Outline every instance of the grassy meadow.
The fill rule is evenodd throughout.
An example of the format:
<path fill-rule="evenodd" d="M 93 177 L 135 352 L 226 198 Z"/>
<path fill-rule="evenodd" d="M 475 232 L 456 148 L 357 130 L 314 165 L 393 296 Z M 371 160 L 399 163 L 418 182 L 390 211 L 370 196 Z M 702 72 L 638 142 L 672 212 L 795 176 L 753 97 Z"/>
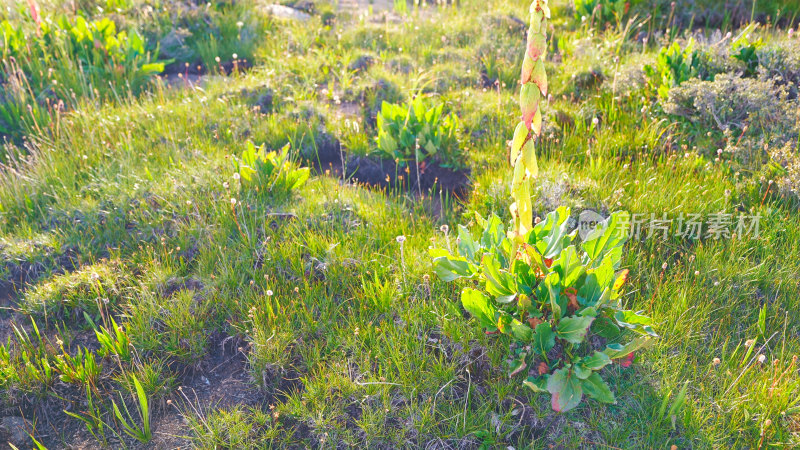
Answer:
<path fill-rule="evenodd" d="M 630 270 L 620 302 L 651 317 L 658 337 L 626 363 L 612 363 L 601 371 L 617 400 L 609 405 L 588 398 L 567 413 L 553 412 L 549 396 L 523 386 L 524 376 L 509 376 L 510 336 L 486 333 L 458 299 L 468 281 L 444 282 L 434 273 L 429 249 L 460 246 L 457 224 L 477 229 L 477 214 L 511 220 L 508 150 L 519 115 L 519 75 L 524 56 L 529 2 L 518 0 L 461 0 L 421 6 L 407 3 L 281 2 L 308 16 L 285 20 L 263 0 L 44 0 L 9 2 L 0 13 L 0 141 L 0 438 L 18 448 L 760 448 L 800 447 L 800 102 L 800 6 L 796 0 L 551 1 L 543 132 L 536 145 L 539 169 L 531 193 L 536 218 L 567 205 L 577 225 L 581 211 L 629 211 L 634 234 L 623 249 L 621 268 Z M 424 143 L 413 136 L 410 153 L 383 138 L 412 123 L 404 114 L 417 98 L 441 116 Z M 253 173 L 244 169 L 248 150 L 275 151 Z M 696 236 L 684 231 L 692 220 L 704 226 Z M 383 103 L 403 106 L 390 117 Z"/>

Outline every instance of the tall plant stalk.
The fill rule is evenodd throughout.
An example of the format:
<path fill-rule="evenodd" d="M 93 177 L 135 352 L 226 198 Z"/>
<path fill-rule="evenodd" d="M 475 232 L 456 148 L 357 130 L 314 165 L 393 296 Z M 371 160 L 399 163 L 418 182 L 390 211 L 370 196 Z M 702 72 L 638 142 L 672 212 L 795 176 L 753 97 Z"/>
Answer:
<path fill-rule="evenodd" d="M 535 146 L 536 139 L 541 135 L 542 125 L 541 105 L 548 95 L 548 85 L 544 62 L 547 49 L 547 25 L 551 14 L 546 0 L 534 0 L 530 6 L 530 25 L 527 35 L 527 43 L 520 80 L 520 98 L 521 120 L 515 130 L 510 151 L 509 161 L 513 169 L 513 178 L 511 186 L 511 194 L 514 201 L 510 207 L 515 226 L 512 233 L 519 237 L 523 236 L 533 227 L 530 180 L 538 174 L 538 167 Z"/>

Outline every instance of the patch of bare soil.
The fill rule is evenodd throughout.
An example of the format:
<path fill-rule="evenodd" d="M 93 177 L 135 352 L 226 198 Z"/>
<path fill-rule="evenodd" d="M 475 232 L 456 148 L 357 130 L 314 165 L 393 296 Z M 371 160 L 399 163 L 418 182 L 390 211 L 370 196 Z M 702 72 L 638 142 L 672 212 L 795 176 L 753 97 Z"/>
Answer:
<path fill-rule="evenodd" d="M 209 337 L 210 344 L 205 358 L 199 364 L 177 368 L 179 388 L 169 395 L 151 403 L 153 439 L 145 445 L 124 435 L 124 445 L 131 448 L 191 448 L 191 430 L 183 415 L 191 415 L 203 417 L 213 410 L 241 405 L 256 407 L 266 407 L 271 397 L 252 383 L 243 349 L 245 342 L 239 338 L 216 332 Z M 80 413 L 86 408 L 86 395 L 82 388 L 57 381 L 48 395 L 43 397 L 27 396 L 17 397 L 13 404 L 5 404 L 0 410 L 0 417 L 21 417 L 30 427 L 29 432 L 34 432 L 36 438 L 48 448 L 99 448 L 99 443 L 81 422 L 66 415 L 64 410 Z M 109 399 L 117 386 L 110 381 L 110 372 L 114 364 L 104 360 L 104 385 L 100 389 Z M 111 449 L 123 445 L 109 429 L 106 433 Z M 135 405 L 131 402 L 129 406 L 135 417 Z M 106 419 L 111 422 L 112 416 L 108 415 Z M 121 399 L 113 398 L 119 405 Z"/>
<path fill-rule="evenodd" d="M 341 177 L 344 173 L 344 178 L 352 182 L 376 188 L 383 189 L 424 193 L 441 191 L 451 193 L 458 197 L 462 197 L 467 193 L 469 184 L 469 173 L 468 169 L 460 170 L 444 167 L 436 163 L 400 164 L 396 161 L 372 156 L 362 156 L 348 155 L 338 143 L 319 147 L 316 161 L 306 161 L 320 173 L 326 173 Z"/>

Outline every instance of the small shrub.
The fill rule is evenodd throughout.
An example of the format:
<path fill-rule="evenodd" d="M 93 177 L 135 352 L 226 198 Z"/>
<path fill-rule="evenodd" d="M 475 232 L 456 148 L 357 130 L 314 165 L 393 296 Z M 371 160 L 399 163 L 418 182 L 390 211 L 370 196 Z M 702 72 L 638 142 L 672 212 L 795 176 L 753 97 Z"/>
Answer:
<path fill-rule="evenodd" d="M 472 281 L 477 288 L 465 287 L 460 295 L 462 304 L 488 333 L 501 333 L 511 337 L 516 346 L 511 356 L 510 377 L 527 376 L 522 383 L 537 392 L 550 392 L 554 411 L 566 411 L 578 405 L 583 393 L 599 402 L 614 403 L 614 395 L 599 374 L 602 368 L 644 346 L 655 336 L 649 318 L 624 308 L 620 299 L 620 290 L 627 276 L 628 270 L 618 271 L 623 245 L 627 239 L 627 228 L 621 226 L 628 217 L 622 213 L 615 213 L 577 246 L 574 242 L 577 231 L 568 232 L 569 209 L 562 207 L 550 214 L 523 237 L 519 247 L 508 237 L 500 219 L 494 215 L 487 220 L 477 217 L 482 233 L 476 238 L 463 226 L 459 226 L 459 239 L 456 256 L 444 249 L 431 249 L 435 271 L 442 280 L 452 281 L 462 278 Z M 618 343 L 624 336 L 621 330 L 630 330 L 641 335 L 624 345 Z"/>
<path fill-rule="evenodd" d="M 387 157 L 398 160 L 401 164 L 418 163 L 428 160 L 434 160 L 446 167 L 456 167 L 461 164 L 458 134 L 458 118 L 453 114 L 443 115 L 444 103 L 429 109 L 420 95 L 404 106 L 383 102 L 377 121 L 378 135 L 377 139 L 379 151 Z"/>
<path fill-rule="evenodd" d="M 743 130 L 746 126 L 754 132 L 775 131 L 793 127 L 795 120 L 793 113 L 796 103 L 788 100 L 784 89 L 775 86 L 772 81 L 741 77 L 734 74 L 720 74 L 712 81 L 703 81 L 696 79 L 668 91 L 668 99 L 663 108 L 668 113 L 684 117 L 703 127 L 715 127 L 722 131 L 734 129 Z"/>
<path fill-rule="evenodd" d="M 777 184 L 781 194 L 800 202 L 800 158 L 799 151 L 796 142 L 788 141 L 781 147 L 769 151 L 770 158 L 777 176 Z"/>
<path fill-rule="evenodd" d="M 259 193 L 272 193 L 286 195 L 305 184 L 310 174 L 309 168 L 300 168 L 298 164 L 291 159 L 288 144 L 278 151 L 266 151 L 264 146 L 256 147 L 253 143 L 248 141 L 246 149 L 235 163 L 237 171 L 241 178 L 242 188 L 251 189 Z"/>
<path fill-rule="evenodd" d="M 775 45 L 764 46 L 758 49 L 759 73 L 759 78 L 772 80 L 777 85 L 786 87 L 789 99 L 794 99 L 798 97 L 798 91 L 800 88 L 800 42 L 796 39 L 789 39 L 777 42 Z"/>

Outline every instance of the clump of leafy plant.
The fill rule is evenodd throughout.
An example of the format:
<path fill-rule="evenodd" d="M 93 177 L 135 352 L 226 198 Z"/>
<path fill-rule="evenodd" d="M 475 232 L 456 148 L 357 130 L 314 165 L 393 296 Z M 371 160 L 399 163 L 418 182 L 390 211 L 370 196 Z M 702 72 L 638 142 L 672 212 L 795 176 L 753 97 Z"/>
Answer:
<path fill-rule="evenodd" d="M 612 23 L 621 19 L 628 12 L 630 4 L 627 0 L 575 0 L 575 18 L 581 20 L 585 17 L 587 20 L 598 21 L 601 23 Z"/>
<path fill-rule="evenodd" d="M 243 188 L 251 189 L 258 193 L 288 194 L 305 184 L 310 174 L 309 168 L 301 168 L 298 163 L 291 159 L 289 143 L 278 151 L 266 151 L 265 146 L 256 147 L 252 142 L 248 141 L 247 147 L 237 162 L 235 161 L 237 173 L 239 174 Z"/>
<path fill-rule="evenodd" d="M 670 45 L 661 49 L 657 57 L 655 64 L 645 66 L 645 73 L 650 79 L 650 83 L 657 91 L 661 98 L 667 98 L 670 89 L 698 75 L 700 71 L 700 54 L 694 47 L 694 42 L 691 38 L 683 48 L 678 42 L 674 42 Z"/>
<path fill-rule="evenodd" d="M 460 152 L 458 134 L 458 118 L 452 113 L 445 115 L 443 103 L 429 109 L 421 96 L 417 96 L 405 105 L 400 105 L 383 102 L 377 118 L 378 135 L 377 139 L 379 151 L 386 156 L 399 161 L 401 164 L 418 163 L 428 160 L 434 160 L 446 167 L 454 167 L 460 165 Z"/>
<path fill-rule="evenodd" d="M 465 226 L 459 226 L 459 241 L 456 256 L 444 249 L 431 249 L 436 274 L 446 282 L 462 278 L 475 282 L 473 287 L 463 288 L 461 295 L 462 306 L 490 333 L 500 333 L 510 336 L 517 344 L 511 358 L 510 377 L 526 376 L 522 383 L 537 392 L 550 392 L 553 410 L 566 411 L 578 405 L 584 394 L 600 402 L 614 403 L 615 397 L 599 372 L 615 359 L 625 358 L 646 345 L 655 335 L 649 318 L 624 308 L 620 301 L 620 290 L 627 276 L 627 270 L 618 271 L 623 243 L 627 240 L 626 213 L 616 213 L 578 245 L 574 242 L 576 231 L 569 232 L 569 210 L 562 207 L 550 214 L 519 239 L 510 239 L 498 216 L 476 219 L 483 231 L 475 238 Z M 641 335 L 625 344 L 619 343 L 626 328 Z"/>
<path fill-rule="evenodd" d="M 43 20 L 37 16 L 29 21 L 20 21 L 15 24 L 7 20 L 0 22 L 0 53 L 3 69 L 9 76 L 0 78 L 0 133 L 18 139 L 22 132 L 45 127 L 53 115 L 67 107 L 74 107 L 81 98 L 102 99 L 116 99 L 130 93 L 137 94 L 143 90 L 151 78 L 164 70 L 164 63 L 158 60 L 157 51 L 148 50 L 144 39 L 135 28 L 118 31 L 115 22 L 108 18 L 90 21 L 81 16 L 71 20 L 64 16 Z"/>
<path fill-rule="evenodd" d="M 750 33 L 753 29 L 752 25 L 747 27 L 731 45 L 731 56 L 735 59 L 741 62 L 744 66 L 744 75 L 752 77 L 756 75 L 759 67 L 759 50 L 763 45 L 761 38 L 751 42 Z"/>
<path fill-rule="evenodd" d="M 562 207 L 547 215 L 544 221 L 533 223 L 529 180 L 538 173 L 534 142 L 542 128 L 541 100 L 546 97 L 548 88 L 544 64 L 547 22 L 550 12 L 546 0 L 533 0 L 530 9 L 531 20 L 522 72 L 520 102 L 522 118 L 515 131 L 509 159 L 514 170 L 511 192 L 514 202 L 510 208 L 514 218 L 508 230 L 496 214 L 486 219 L 477 214 L 480 234 L 474 237 L 464 225 L 458 226 L 457 253 L 437 248 L 431 249 L 436 274 L 445 281 L 464 279 L 472 282 L 460 292 L 462 305 L 490 333 L 503 333 L 514 341 L 509 377 L 524 377 L 522 383 L 536 392 L 550 392 L 553 410 L 566 411 L 578 406 L 584 394 L 600 402 L 613 403 L 616 399 L 599 372 L 614 360 L 627 357 L 650 342 L 653 332 L 650 318 L 623 308 L 619 291 L 627 277 L 627 271 L 618 271 L 627 234 L 628 214 L 615 213 L 586 237 L 579 246 L 574 242 L 577 231 L 569 231 L 569 209 Z M 624 329 L 633 331 L 641 335 L 623 345 Z"/>

